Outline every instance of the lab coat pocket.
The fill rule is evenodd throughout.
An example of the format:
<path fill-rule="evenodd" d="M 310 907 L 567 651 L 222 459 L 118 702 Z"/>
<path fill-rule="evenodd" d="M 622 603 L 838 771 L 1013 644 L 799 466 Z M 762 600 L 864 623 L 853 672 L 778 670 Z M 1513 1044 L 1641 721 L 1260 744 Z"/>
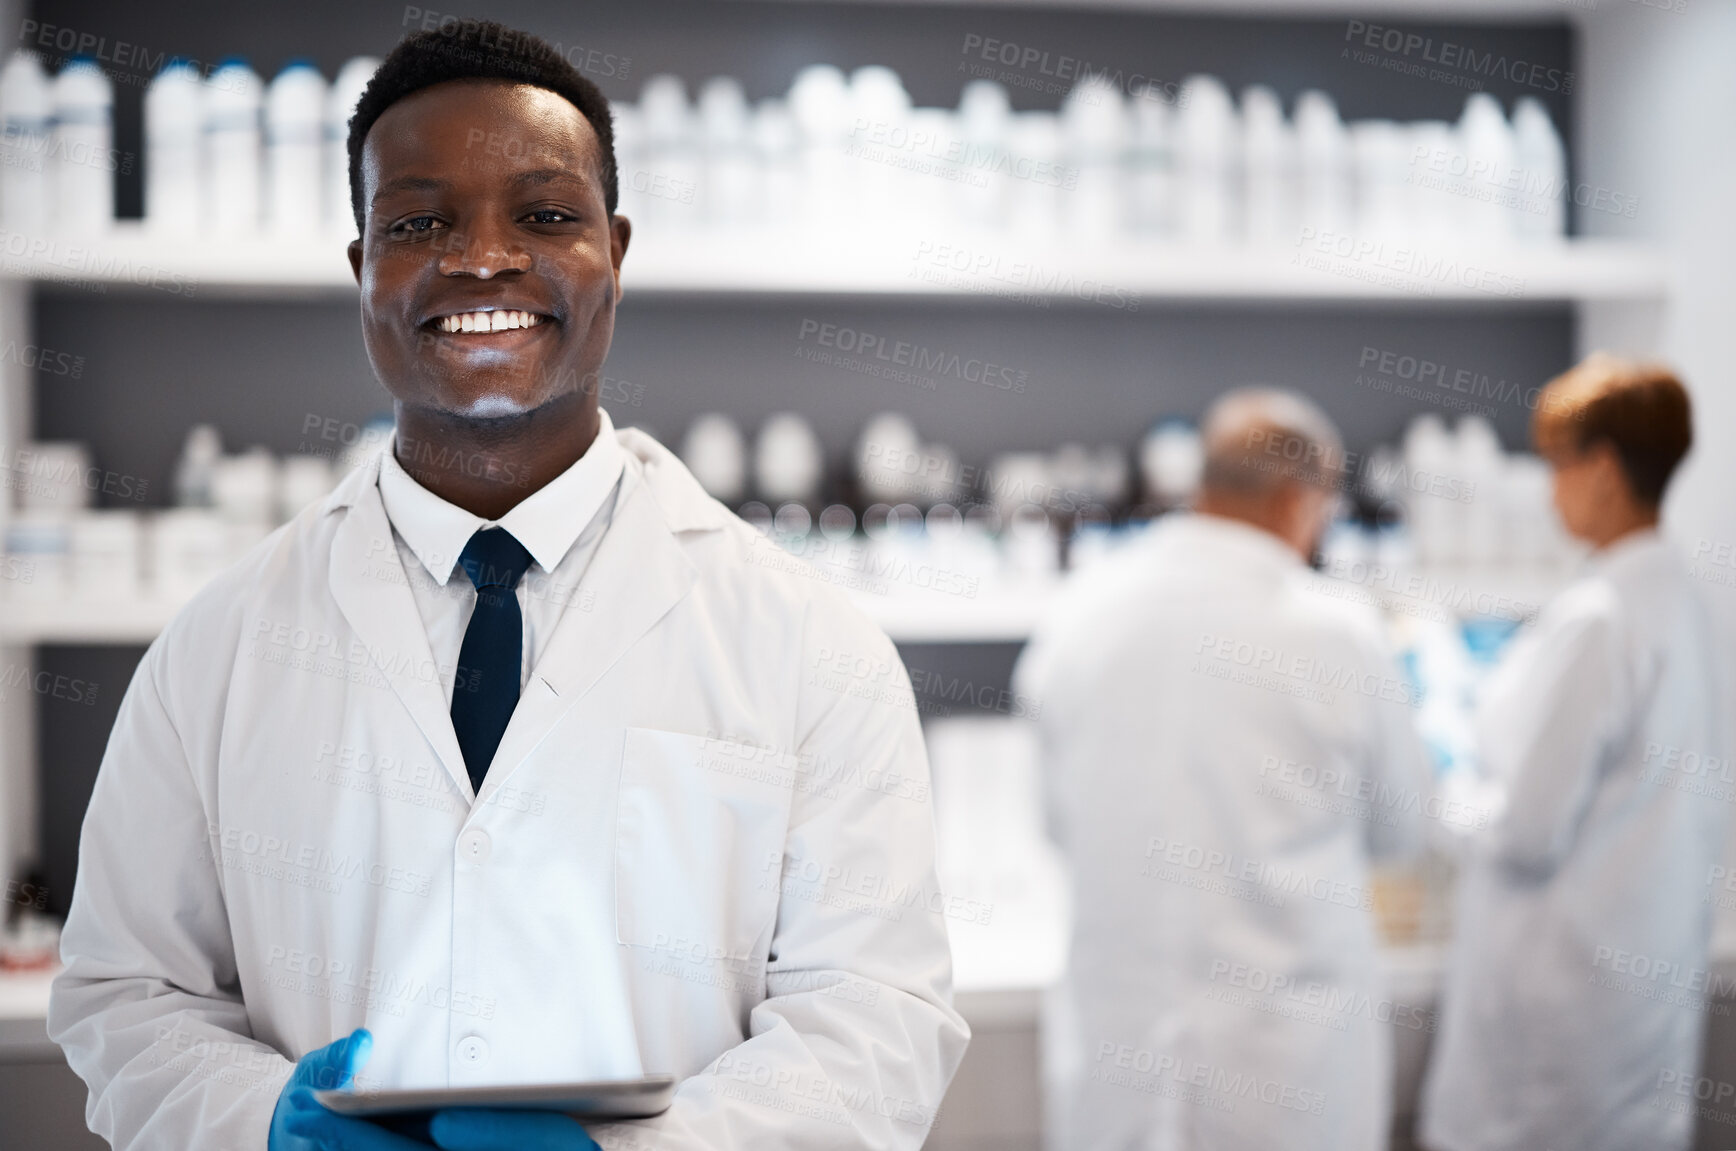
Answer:
<path fill-rule="evenodd" d="M 623 753 L 614 859 L 618 942 L 737 962 L 758 958 L 776 912 L 781 861 L 797 764 L 796 757 L 728 741 L 646 728 L 627 728 Z"/>

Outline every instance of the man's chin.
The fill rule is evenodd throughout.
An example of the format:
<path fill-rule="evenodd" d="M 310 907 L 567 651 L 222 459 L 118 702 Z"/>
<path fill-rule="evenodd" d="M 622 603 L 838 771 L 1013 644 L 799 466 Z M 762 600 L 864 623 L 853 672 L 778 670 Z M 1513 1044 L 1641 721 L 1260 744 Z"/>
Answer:
<path fill-rule="evenodd" d="M 482 420 L 507 419 L 527 415 L 541 405 L 522 397 L 505 393 L 487 393 L 476 397 L 463 407 L 454 409 L 454 414 L 467 419 Z"/>
<path fill-rule="evenodd" d="M 551 397 L 540 393 L 528 392 L 521 387 L 504 382 L 497 386 L 479 386 L 473 382 L 468 385 L 439 390 L 434 394 L 432 406 L 444 415 L 457 420 L 484 421 L 512 419 L 526 416 L 547 404 Z"/>

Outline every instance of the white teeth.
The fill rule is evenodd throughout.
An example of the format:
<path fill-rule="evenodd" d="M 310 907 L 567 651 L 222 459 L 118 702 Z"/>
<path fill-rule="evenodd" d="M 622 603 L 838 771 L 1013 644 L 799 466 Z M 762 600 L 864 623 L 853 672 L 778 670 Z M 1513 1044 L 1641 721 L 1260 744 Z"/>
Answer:
<path fill-rule="evenodd" d="M 436 323 L 439 330 L 446 333 L 465 332 L 486 332 L 533 327 L 543 322 L 544 317 L 524 310 L 494 310 L 462 313 L 440 318 Z"/>

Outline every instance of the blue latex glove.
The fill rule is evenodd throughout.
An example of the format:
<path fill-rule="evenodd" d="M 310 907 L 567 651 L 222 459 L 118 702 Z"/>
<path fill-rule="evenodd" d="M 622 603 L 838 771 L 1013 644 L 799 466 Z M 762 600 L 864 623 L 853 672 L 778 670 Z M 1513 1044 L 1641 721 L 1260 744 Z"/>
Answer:
<path fill-rule="evenodd" d="M 447 1151 L 599 1151 L 598 1146 L 579 1122 L 566 1115 L 550 1112 L 518 1111 L 486 1109 L 448 1109 L 436 1113 L 430 1126 L 435 1145 Z"/>
<path fill-rule="evenodd" d="M 372 1036 L 366 1029 L 357 1029 L 347 1037 L 307 1054 L 299 1061 L 279 1097 L 269 1132 L 268 1151 L 414 1151 L 429 1145 L 398 1135 L 366 1121 L 337 1115 L 314 1100 L 313 1091 L 348 1087 L 371 1052 Z"/>

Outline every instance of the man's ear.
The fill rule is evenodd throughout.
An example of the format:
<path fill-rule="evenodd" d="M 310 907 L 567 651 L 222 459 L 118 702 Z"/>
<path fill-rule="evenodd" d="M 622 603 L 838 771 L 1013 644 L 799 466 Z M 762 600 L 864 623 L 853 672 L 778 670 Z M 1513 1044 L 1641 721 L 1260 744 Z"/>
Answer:
<path fill-rule="evenodd" d="M 620 274 L 621 265 L 630 242 L 632 231 L 631 220 L 624 216 L 612 215 L 609 222 L 611 251 L 610 255 L 615 282 L 615 295 L 617 304 L 621 297 Z"/>
<path fill-rule="evenodd" d="M 1599 439 L 1586 450 L 1595 458 L 1595 465 L 1598 470 L 1600 486 L 1606 491 L 1618 493 L 1629 502 L 1639 503 L 1630 478 L 1613 443 L 1607 439 Z"/>
<path fill-rule="evenodd" d="M 347 247 L 347 253 L 354 277 L 359 285 L 361 281 L 362 259 L 362 245 L 359 239 L 350 242 Z"/>
<path fill-rule="evenodd" d="M 609 220 L 609 264 L 615 265 L 615 303 L 621 304 L 621 260 L 627 259 L 627 246 L 634 237 L 634 222 L 623 215 L 610 215 Z"/>

